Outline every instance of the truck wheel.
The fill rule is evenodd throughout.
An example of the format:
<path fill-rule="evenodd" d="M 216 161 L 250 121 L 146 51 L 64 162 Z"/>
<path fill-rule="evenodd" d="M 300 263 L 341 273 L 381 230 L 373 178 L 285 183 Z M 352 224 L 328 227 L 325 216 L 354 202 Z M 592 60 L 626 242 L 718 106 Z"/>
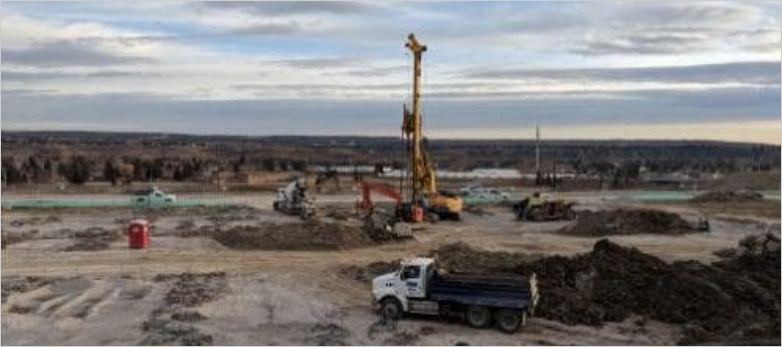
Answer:
<path fill-rule="evenodd" d="M 526 320 L 527 316 L 525 311 L 521 311 L 509 309 L 502 309 L 497 312 L 496 320 L 500 330 L 506 333 L 514 333 L 521 326 L 526 325 Z"/>
<path fill-rule="evenodd" d="M 305 221 L 309 219 L 313 214 L 307 208 L 303 208 L 300 212 L 300 219 Z"/>
<path fill-rule="evenodd" d="M 381 310 L 381 315 L 384 320 L 396 320 L 401 318 L 403 310 L 401 305 L 397 299 L 393 298 L 387 298 L 382 301 Z"/>
<path fill-rule="evenodd" d="M 468 323 L 472 326 L 476 328 L 485 328 L 489 326 L 491 322 L 491 313 L 488 307 L 475 305 L 470 305 L 472 306 L 468 306 L 466 313 L 466 319 Z"/>
<path fill-rule="evenodd" d="M 525 219 L 531 221 L 540 221 L 540 210 L 537 208 L 532 208 L 527 211 Z"/>

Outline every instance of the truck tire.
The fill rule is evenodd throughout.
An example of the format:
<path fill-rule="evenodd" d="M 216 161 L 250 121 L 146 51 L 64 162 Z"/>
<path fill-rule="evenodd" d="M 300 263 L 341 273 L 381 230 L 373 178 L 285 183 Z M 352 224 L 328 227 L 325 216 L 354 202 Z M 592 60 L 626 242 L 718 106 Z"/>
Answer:
<path fill-rule="evenodd" d="M 381 315 L 384 320 L 397 320 L 402 317 L 403 311 L 402 306 L 397 299 L 389 297 L 383 300 L 381 304 Z"/>
<path fill-rule="evenodd" d="M 506 333 L 514 333 L 521 326 L 526 325 L 527 315 L 525 311 L 522 311 L 510 309 L 501 309 L 496 312 L 496 316 L 495 319 L 500 330 Z"/>
<path fill-rule="evenodd" d="M 526 211 L 526 216 L 525 220 L 531 221 L 535 221 L 536 222 L 541 220 L 541 213 L 539 208 L 535 207 L 531 208 Z"/>
<path fill-rule="evenodd" d="M 565 216 L 566 220 L 575 220 L 576 218 L 576 213 L 572 208 L 568 208 L 566 211 Z"/>
<path fill-rule="evenodd" d="M 491 322 L 491 312 L 489 308 L 484 306 L 474 305 L 469 305 L 465 313 L 465 317 L 469 325 L 476 328 L 485 328 L 489 326 Z"/>

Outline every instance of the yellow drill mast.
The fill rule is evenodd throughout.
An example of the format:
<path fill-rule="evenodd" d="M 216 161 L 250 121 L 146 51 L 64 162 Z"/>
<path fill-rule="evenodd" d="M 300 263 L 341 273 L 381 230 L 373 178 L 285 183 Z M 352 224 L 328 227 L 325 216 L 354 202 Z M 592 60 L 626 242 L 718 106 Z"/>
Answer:
<path fill-rule="evenodd" d="M 413 34 L 409 34 L 406 46 L 412 53 L 414 60 L 413 95 L 412 113 L 405 106 L 402 130 L 406 148 L 406 152 L 409 156 L 410 184 L 411 188 L 410 203 L 413 207 L 424 208 L 427 214 L 434 214 L 440 218 L 455 219 L 459 221 L 463 203 L 461 198 L 453 194 L 438 191 L 435 171 L 430 164 L 423 146 L 421 105 L 421 93 L 422 55 L 428 48 L 418 42 Z M 423 197 L 427 200 L 426 206 L 422 206 Z"/>
<path fill-rule="evenodd" d="M 412 192 L 411 200 L 414 205 L 418 205 L 423 192 L 437 192 L 436 177 L 428 162 L 425 152 L 422 147 L 421 90 L 422 54 L 427 50 L 426 46 L 419 43 L 413 34 L 409 34 L 406 46 L 412 53 L 414 61 L 413 94 L 412 114 L 405 105 L 404 111 L 403 132 L 406 141 L 407 151 L 410 155 L 411 186 Z"/>

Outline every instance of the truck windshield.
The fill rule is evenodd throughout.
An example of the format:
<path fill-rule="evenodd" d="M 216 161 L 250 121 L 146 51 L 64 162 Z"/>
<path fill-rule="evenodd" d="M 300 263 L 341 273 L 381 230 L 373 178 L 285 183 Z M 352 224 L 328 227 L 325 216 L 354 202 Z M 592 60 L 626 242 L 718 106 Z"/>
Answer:
<path fill-rule="evenodd" d="M 401 276 L 402 281 L 403 280 L 413 278 L 418 278 L 420 275 L 420 267 L 418 266 L 408 266 L 403 269 Z"/>

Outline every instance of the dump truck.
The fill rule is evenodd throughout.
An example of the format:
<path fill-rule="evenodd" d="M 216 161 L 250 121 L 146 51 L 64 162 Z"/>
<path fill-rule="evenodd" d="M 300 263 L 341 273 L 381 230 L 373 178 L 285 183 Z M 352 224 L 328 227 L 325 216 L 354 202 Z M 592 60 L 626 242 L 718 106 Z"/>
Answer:
<path fill-rule="evenodd" d="M 470 274 L 450 274 L 437 268 L 433 258 L 414 258 L 403 260 L 399 271 L 378 276 L 373 281 L 372 297 L 373 305 L 380 313 L 383 319 L 392 320 L 400 319 L 406 314 L 414 314 L 462 318 L 470 325 L 476 328 L 486 328 L 494 323 L 502 332 L 513 333 L 526 324 L 528 317 L 532 316 L 539 297 L 535 273 L 529 277 Z"/>

